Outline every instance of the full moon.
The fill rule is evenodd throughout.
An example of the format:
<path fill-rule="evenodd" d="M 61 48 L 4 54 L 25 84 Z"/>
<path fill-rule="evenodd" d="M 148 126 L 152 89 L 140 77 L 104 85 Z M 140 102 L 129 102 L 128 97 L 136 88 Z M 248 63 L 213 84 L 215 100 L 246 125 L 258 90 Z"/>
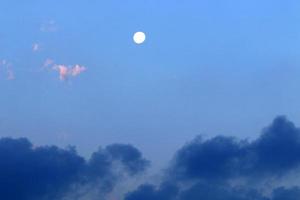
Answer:
<path fill-rule="evenodd" d="M 136 32 L 133 37 L 134 42 L 137 44 L 141 44 L 145 41 L 146 37 L 145 33 L 143 32 Z"/>

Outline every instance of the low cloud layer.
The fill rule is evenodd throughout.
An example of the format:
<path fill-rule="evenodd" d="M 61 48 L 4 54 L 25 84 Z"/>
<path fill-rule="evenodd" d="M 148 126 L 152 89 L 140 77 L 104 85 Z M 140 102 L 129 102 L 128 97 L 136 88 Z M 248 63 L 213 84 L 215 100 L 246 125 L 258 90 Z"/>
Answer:
<path fill-rule="evenodd" d="M 213 181 L 226 181 L 238 177 L 259 179 L 271 176 L 281 176 L 300 165 L 300 130 L 282 116 L 275 119 L 270 127 L 266 128 L 261 136 L 257 140 L 250 142 L 246 140 L 242 141 L 230 137 L 220 136 L 204 141 L 199 137 L 178 151 L 171 169 L 172 173 L 177 174 L 174 178 L 178 180 L 191 179 L 199 179 Z"/>
<path fill-rule="evenodd" d="M 265 128 L 263 132 L 259 138 L 253 141 L 241 140 L 231 137 L 220 136 L 207 140 L 203 140 L 200 136 L 180 149 L 176 154 L 165 174 L 160 186 L 146 184 L 139 187 L 126 195 L 125 200 L 132 200 L 145 199 L 158 200 L 162 199 L 169 200 L 267 200 L 293 200 L 300 199 L 300 184 L 293 187 L 283 186 L 274 186 L 276 182 L 284 180 L 287 176 L 295 173 L 299 173 L 300 161 L 300 129 L 284 117 L 277 117 L 269 127 Z M 172 192 L 164 187 L 166 183 L 171 183 L 167 188 L 172 188 Z"/>
<path fill-rule="evenodd" d="M 300 184 L 290 183 L 288 177 L 297 177 L 300 165 L 300 129 L 284 117 L 277 117 L 270 126 L 264 129 L 260 137 L 252 141 L 246 140 L 239 140 L 233 137 L 219 136 L 206 140 L 198 137 L 185 145 L 176 152 L 168 167 L 164 170 L 161 180 L 155 184 L 146 182 L 128 191 L 124 196 L 123 200 L 241 200 L 300 200 Z M 149 165 L 149 161 L 144 158 L 139 150 L 130 145 L 118 144 L 110 145 L 93 153 L 89 160 L 78 155 L 74 148 L 62 149 L 55 146 L 45 146 L 35 147 L 26 139 L 18 139 L 2 138 L 0 142 L 0 199 L 20 200 L 18 199 L 31 200 L 40 199 L 44 200 L 81 199 L 108 199 L 106 195 L 113 191 L 117 184 L 127 178 L 133 177 L 144 172 Z"/>
<path fill-rule="evenodd" d="M 87 194 L 84 194 L 92 189 L 97 191 L 100 196 L 111 191 L 116 183 L 122 176 L 127 174 L 133 176 L 145 170 L 149 163 L 148 161 L 144 159 L 139 151 L 130 145 L 125 145 L 117 144 L 111 145 L 103 149 L 101 148 L 96 152 L 87 160 L 77 154 L 74 148 L 62 149 L 55 146 L 47 146 L 35 147 L 26 139 L 16 139 L 4 138 L 0 140 L 0 199 L 21 200 L 30 200 L 41 199 L 45 200 L 62 199 L 70 192 L 76 199 Z M 133 171 L 132 166 L 136 166 Z"/>

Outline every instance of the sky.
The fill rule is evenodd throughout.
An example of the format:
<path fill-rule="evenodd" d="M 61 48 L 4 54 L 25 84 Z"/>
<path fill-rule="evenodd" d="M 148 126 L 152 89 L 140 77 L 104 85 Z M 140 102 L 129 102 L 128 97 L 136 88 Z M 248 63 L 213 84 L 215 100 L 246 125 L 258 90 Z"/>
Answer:
<path fill-rule="evenodd" d="M 284 115 L 296 125 L 300 124 L 300 28 L 300 2 L 296 0 L 247 0 L 243 1 L 233 0 L 224 1 L 218 0 L 185 1 L 173 0 L 128 0 L 124 1 L 112 0 L 86 0 L 70 1 L 30 0 L 26 1 L 2 0 L 0 6 L 0 137 L 26 138 L 35 145 L 54 145 L 60 148 L 76 145 L 77 152 L 87 160 L 98 147 L 118 143 L 132 145 L 141 151 L 146 158 L 151 161 L 151 170 L 156 171 L 167 166 L 176 151 L 199 135 L 208 140 L 218 135 L 231 136 L 252 141 L 260 137 L 261 130 L 269 124 L 278 116 Z M 132 38 L 136 31 L 143 31 L 146 35 L 146 41 L 138 46 Z"/>

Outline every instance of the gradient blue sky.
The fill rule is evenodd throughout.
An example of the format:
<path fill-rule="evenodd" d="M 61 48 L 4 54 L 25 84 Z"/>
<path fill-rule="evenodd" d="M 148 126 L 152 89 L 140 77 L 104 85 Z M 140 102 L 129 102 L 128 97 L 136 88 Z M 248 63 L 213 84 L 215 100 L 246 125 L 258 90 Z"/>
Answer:
<path fill-rule="evenodd" d="M 6 1 L 0 2 L 0 59 L 11 63 L 9 67 L 0 66 L 0 136 L 27 137 L 37 144 L 76 145 L 79 152 L 88 155 L 99 146 L 117 142 L 134 144 L 157 166 L 169 160 L 175 150 L 187 141 L 199 134 L 209 137 L 220 134 L 251 138 L 256 137 L 262 127 L 270 123 L 276 115 L 286 115 L 298 125 L 300 120 L 300 2 L 296 0 L 227 0 L 182 1 L 176 0 L 140 0 L 122 1 L 110 0 L 68 1 L 32 0 L 24 1 Z M 53 59 L 56 64 L 85 66 L 87 70 L 79 75 L 68 80 L 60 80 L 57 71 L 42 66 L 46 59 Z M 132 36 L 135 31 L 144 31 L 147 35 L 147 41 L 142 45 L 136 45 L 132 40 Z M 14 73 L 14 79 L 8 81 L 6 75 L 8 69 Z M 38 43 L 39 49 L 35 52 L 31 47 Z"/>

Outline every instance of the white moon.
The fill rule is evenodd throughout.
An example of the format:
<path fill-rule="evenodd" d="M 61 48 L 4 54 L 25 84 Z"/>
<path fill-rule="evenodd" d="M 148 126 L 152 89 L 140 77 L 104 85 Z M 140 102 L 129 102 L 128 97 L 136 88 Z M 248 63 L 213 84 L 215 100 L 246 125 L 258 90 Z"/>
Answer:
<path fill-rule="evenodd" d="M 141 44 L 145 41 L 146 37 L 145 33 L 143 32 L 136 32 L 133 37 L 134 42 L 137 44 Z"/>

